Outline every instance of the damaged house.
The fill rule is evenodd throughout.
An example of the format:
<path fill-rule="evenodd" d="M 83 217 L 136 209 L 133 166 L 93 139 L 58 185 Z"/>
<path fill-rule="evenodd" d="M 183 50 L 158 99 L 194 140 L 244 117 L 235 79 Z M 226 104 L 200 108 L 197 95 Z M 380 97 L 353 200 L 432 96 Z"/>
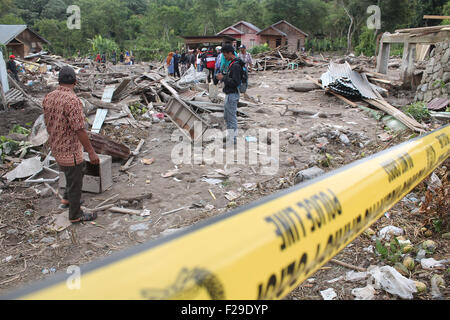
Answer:
<path fill-rule="evenodd" d="M 37 33 L 29 28 L 27 25 L 0 25 L 0 43 L 5 45 L 9 53 L 11 53 L 18 57 L 23 58 L 30 54 L 40 52 L 43 48 L 43 44 L 49 44 L 49 42 Z"/>

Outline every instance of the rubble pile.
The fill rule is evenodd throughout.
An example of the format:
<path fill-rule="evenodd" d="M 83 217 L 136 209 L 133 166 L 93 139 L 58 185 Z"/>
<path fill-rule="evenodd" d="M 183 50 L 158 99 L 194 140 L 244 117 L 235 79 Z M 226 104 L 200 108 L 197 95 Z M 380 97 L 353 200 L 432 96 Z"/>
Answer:
<path fill-rule="evenodd" d="M 286 47 L 279 47 L 275 49 L 267 52 L 258 54 L 254 56 L 255 70 L 260 71 L 272 70 L 276 70 L 297 69 L 302 66 L 306 66 L 310 67 L 314 66 L 319 62 L 327 62 L 310 57 L 305 54 L 301 54 L 296 52 L 289 52 Z"/>

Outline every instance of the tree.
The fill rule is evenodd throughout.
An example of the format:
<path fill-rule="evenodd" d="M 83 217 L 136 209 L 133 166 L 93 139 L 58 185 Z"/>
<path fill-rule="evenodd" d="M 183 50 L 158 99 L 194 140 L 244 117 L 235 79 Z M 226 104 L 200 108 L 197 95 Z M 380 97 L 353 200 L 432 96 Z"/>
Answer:
<path fill-rule="evenodd" d="M 66 16 L 67 5 L 66 4 L 63 0 L 50 0 L 44 7 L 42 10 L 41 18 L 54 19 L 64 19 Z"/>

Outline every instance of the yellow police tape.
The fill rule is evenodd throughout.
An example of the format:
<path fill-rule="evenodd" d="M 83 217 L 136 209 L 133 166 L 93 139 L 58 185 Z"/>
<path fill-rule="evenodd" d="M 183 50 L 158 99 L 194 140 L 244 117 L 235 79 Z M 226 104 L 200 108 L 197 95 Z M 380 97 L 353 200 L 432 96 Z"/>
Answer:
<path fill-rule="evenodd" d="M 75 281 L 71 275 L 61 274 L 52 280 L 18 292 L 8 298 L 24 299 L 276 299 L 284 297 L 334 256 L 423 180 L 450 155 L 450 125 L 441 129 L 340 169 L 304 185 L 297 186 L 226 215 L 212 219 L 200 225 L 165 239 L 140 246 L 82 269 L 79 289 L 74 288 Z"/>

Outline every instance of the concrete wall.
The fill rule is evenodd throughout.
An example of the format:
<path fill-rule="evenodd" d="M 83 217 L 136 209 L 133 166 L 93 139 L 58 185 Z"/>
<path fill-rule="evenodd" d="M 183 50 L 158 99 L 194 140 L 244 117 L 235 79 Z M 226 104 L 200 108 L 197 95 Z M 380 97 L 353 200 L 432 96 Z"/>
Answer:
<path fill-rule="evenodd" d="M 431 53 L 429 61 L 425 71 L 420 85 L 418 86 L 415 98 L 416 101 L 423 101 L 427 103 L 436 98 L 449 98 L 450 88 L 450 46 L 448 41 L 437 44 Z"/>

